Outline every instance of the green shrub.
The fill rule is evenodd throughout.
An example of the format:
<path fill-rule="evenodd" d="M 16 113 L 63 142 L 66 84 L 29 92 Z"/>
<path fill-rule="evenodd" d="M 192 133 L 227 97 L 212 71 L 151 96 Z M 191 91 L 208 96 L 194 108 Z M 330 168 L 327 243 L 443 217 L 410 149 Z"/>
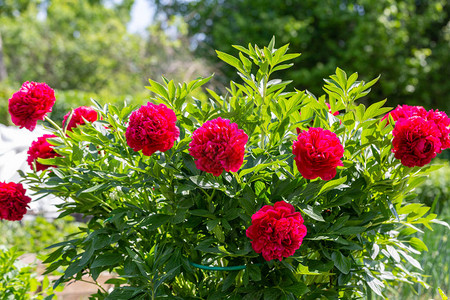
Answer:
<path fill-rule="evenodd" d="M 355 101 L 367 95 L 377 79 L 367 82 L 359 81 L 356 73 L 349 75 L 339 68 L 324 84 L 325 95 L 317 97 L 308 92 L 288 89 L 289 81 L 274 80 L 274 73 L 290 67 L 289 61 L 299 55 L 287 53 L 288 45 L 276 49 L 273 39 L 267 48 L 235 46 L 240 51 L 239 59 L 218 51 L 218 57 L 237 69 L 243 82 L 231 82 L 226 94 L 221 96 L 209 89 L 210 98 L 204 101 L 189 97 L 189 93 L 207 82 L 209 78 L 178 84 L 163 78 L 162 84 L 151 80 L 149 89 L 153 92 L 152 102 L 166 105 L 176 115 L 180 136 L 172 147 L 148 156 L 131 148 L 125 136 L 135 106 L 94 105 L 102 120 L 66 131 L 54 124 L 54 132 L 58 137 L 50 140 L 59 156 L 49 159 L 38 159 L 41 163 L 57 166 L 38 173 L 21 174 L 37 194 L 52 194 L 65 200 L 61 207 L 62 216 L 77 212 L 92 217 L 75 238 L 54 245 L 49 258 L 49 272 L 63 266 L 67 268 L 56 284 L 79 279 L 87 273 L 96 280 L 102 271 L 114 271 L 119 277 L 109 282 L 116 284 L 112 292 L 100 291 L 93 297 L 102 299 L 349 299 L 384 295 L 385 288 L 400 281 L 426 286 L 419 262 L 411 255 L 427 250 L 424 242 L 415 237 L 420 225 L 428 227 L 438 222 L 425 205 L 413 202 L 415 198 L 411 193 L 435 167 L 431 165 L 411 168 L 405 166 L 392 154 L 394 119 L 380 120 L 391 108 L 383 107 L 385 100 L 377 102 L 368 107 Z M 308 231 L 300 248 L 280 261 L 262 258 L 245 234 L 258 210 L 284 200 L 302 214 Z M 190 146 L 194 133 L 201 125 L 218 117 L 227 118 L 248 135 L 244 160 L 240 169 L 213 175 L 199 170 L 199 162 L 194 160 Z M 325 180 L 317 178 L 306 179 L 294 162 L 293 143 L 302 130 L 307 132 L 312 127 L 327 130 L 336 135 L 345 150 L 336 174 Z M 151 128 L 165 124 L 166 120 L 159 118 L 148 123 Z M 214 140 L 208 140 L 208 154 L 218 148 Z M 164 143 L 167 139 L 159 138 L 150 145 Z M 338 117 L 330 114 L 329 110 L 342 112 Z M 269 224 L 265 233 L 270 234 L 272 228 Z"/>

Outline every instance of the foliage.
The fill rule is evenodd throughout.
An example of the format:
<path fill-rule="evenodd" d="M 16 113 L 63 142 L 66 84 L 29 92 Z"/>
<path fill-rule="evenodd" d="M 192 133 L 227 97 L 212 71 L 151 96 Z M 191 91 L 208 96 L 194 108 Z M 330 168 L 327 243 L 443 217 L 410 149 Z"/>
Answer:
<path fill-rule="evenodd" d="M 428 251 L 425 251 L 419 255 L 414 255 L 414 258 L 420 262 L 423 268 L 423 275 L 431 276 L 425 281 L 431 286 L 428 290 L 417 284 L 413 286 L 406 284 L 401 284 L 397 286 L 391 286 L 387 292 L 389 299 L 440 299 L 439 294 L 442 299 L 446 299 L 441 294 L 448 295 L 450 291 L 450 260 L 450 249 L 448 246 L 448 237 L 449 231 L 448 227 L 438 226 L 432 231 L 427 231 L 422 235 L 414 235 L 418 238 L 426 242 Z M 450 222 L 450 208 L 447 202 L 440 216 L 445 222 Z"/>
<path fill-rule="evenodd" d="M 21 174 L 37 194 L 52 194 L 66 200 L 61 206 L 62 216 L 76 212 L 93 217 L 74 239 L 55 244 L 46 262 L 50 263 L 47 272 L 67 265 L 65 272 L 55 285 L 89 274 L 96 280 L 102 271 L 115 271 L 119 277 L 110 281 L 115 287 L 111 294 L 101 290 L 94 297 L 101 299 L 161 299 L 168 296 L 175 299 L 347 299 L 384 294 L 385 287 L 399 281 L 428 287 L 422 276 L 422 266 L 411 256 L 427 249 L 424 242 L 414 236 L 422 225 L 429 229 L 437 222 L 426 206 L 412 202 L 416 195 L 410 193 L 437 167 L 431 166 L 407 168 L 394 158 L 391 152 L 393 120 L 380 120 L 391 108 L 384 107 L 385 99 L 367 107 L 355 101 L 368 95 L 377 78 L 369 82 L 359 81 L 356 72 L 348 76 L 341 68 L 325 82 L 324 89 L 327 94 L 317 98 L 309 92 L 286 89 L 290 82 L 274 79 L 274 74 L 291 66 L 288 62 L 300 55 L 287 53 L 288 45 L 276 49 L 273 39 L 267 48 L 234 46 L 240 52 L 238 58 L 218 51 L 219 58 L 236 68 L 241 82 L 231 82 L 226 94 L 221 96 L 209 89 L 210 98 L 204 101 L 189 97 L 189 93 L 207 82 L 210 78 L 198 79 L 189 83 L 177 84 L 164 78 L 162 83 L 150 80 L 151 101 L 165 104 L 176 113 L 181 136 L 172 149 L 146 156 L 129 148 L 124 137 L 129 116 L 136 107 L 93 104 L 103 120 L 65 132 L 54 122 L 52 131 L 59 137 L 49 140 L 61 156 L 39 162 L 58 166 L 39 173 Z M 281 261 L 266 261 L 252 250 L 251 244 L 245 233 L 251 222 L 251 216 L 263 206 L 281 200 L 291 203 L 303 215 L 308 232 L 299 250 L 292 256 Z M 198 170 L 188 150 L 192 132 L 202 124 L 219 116 L 233 121 L 249 135 L 244 163 L 238 172 L 228 172 L 216 177 Z M 292 145 L 297 127 L 303 130 L 309 127 L 319 127 L 335 132 L 345 149 L 342 167 L 338 167 L 336 177 L 329 181 L 303 179 L 293 162 Z M 343 111 L 339 116 L 331 115 L 325 101 L 329 102 L 332 111 Z"/>
<path fill-rule="evenodd" d="M 447 101 L 450 90 L 450 85 L 446 80 L 450 75 L 448 66 L 450 62 L 448 47 L 450 40 L 449 22 L 450 14 L 450 2 L 443 0 L 417 1 L 413 0 L 347 1 L 309 1 L 220 0 L 172 1 L 159 0 L 159 10 L 169 16 L 182 14 L 189 25 L 189 34 L 198 46 L 198 54 L 203 57 L 209 57 L 214 61 L 214 48 L 229 53 L 233 50 L 230 45 L 250 42 L 258 44 L 264 43 L 274 35 L 284 43 L 290 43 L 291 50 L 304 53 L 298 66 L 286 71 L 285 78 L 294 80 L 295 86 L 300 89 L 308 89 L 318 94 L 321 90 L 318 83 L 338 65 L 347 70 L 358 71 L 370 78 L 381 74 L 383 79 L 373 90 L 374 99 L 387 96 L 390 105 L 405 103 L 450 111 L 450 102 Z M 232 68 L 222 68 L 228 76 L 234 75 Z"/>
<path fill-rule="evenodd" d="M 32 266 L 26 265 L 19 261 L 18 259 L 21 254 L 15 247 L 8 249 L 0 245 L 0 272 L 3 276 L 0 276 L 0 300 L 19 299 L 23 300 L 32 299 L 52 299 L 53 290 L 47 277 L 43 277 L 42 282 L 39 282 L 34 273 Z"/>
<path fill-rule="evenodd" d="M 435 226 L 432 231 L 426 231 L 422 234 L 416 232 L 415 237 L 421 239 L 426 242 L 427 250 L 418 255 L 418 254 L 413 255 L 421 264 L 423 268 L 423 274 L 430 276 L 426 281 L 431 287 L 427 290 L 417 284 L 413 287 L 406 284 L 401 284 L 398 286 L 391 286 L 387 292 L 390 299 L 435 299 L 439 294 L 439 287 L 447 296 L 450 291 L 450 272 L 449 268 L 450 264 L 450 249 L 448 246 L 448 237 L 449 229 L 442 226 Z M 450 196 L 448 187 L 450 168 L 448 162 L 442 161 L 444 166 L 440 169 L 432 173 L 415 191 L 418 203 L 423 203 L 431 207 L 430 212 L 438 214 L 443 221 L 450 222 L 450 207 L 449 202 Z"/>

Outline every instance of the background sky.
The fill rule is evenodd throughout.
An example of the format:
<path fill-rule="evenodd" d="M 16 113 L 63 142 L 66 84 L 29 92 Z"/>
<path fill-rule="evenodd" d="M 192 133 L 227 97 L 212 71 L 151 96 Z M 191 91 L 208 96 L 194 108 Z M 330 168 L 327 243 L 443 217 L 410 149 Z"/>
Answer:
<path fill-rule="evenodd" d="M 130 32 L 144 34 L 145 28 L 152 22 L 155 11 L 155 7 L 149 1 L 145 0 L 136 0 L 132 8 L 131 15 L 131 20 L 127 27 Z"/>

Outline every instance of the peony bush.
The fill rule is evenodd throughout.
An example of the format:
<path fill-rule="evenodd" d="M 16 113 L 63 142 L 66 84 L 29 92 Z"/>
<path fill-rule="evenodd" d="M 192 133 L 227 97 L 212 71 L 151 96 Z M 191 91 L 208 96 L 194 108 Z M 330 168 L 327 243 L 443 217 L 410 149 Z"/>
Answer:
<path fill-rule="evenodd" d="M 93 108 L 76 109 L 67 116 L 62 127 L 50 120 L 49 134 L 56 135 L 44 138 L 57 155 L 48 156 L 48 147 L 31 146 L 29 153 L 34 171 L 22 175 L 24 180 L 37 195 L 54 195 L 65 200 L 60 206 L 61 217 L 79 212 L 90 219 L 71 239 L 49 246 L 54 250 L 46 260 L 48 273 L 61 268 L 65 273 L 53 284 L 57 286 L 89 275 L 95 280 L 105 271 L 115 274 L 114 289 L 106 291 L 100 286 L 93 299 L 348 299 L 383 295 L 388 286 L 394 287 L 400 283 L 427 285 L 420 263 L 413 257 L 428 249 L 426 244 L 414 235 L 437 226 L 449 226 L 429 212 L 430 208 L 416 201 L 414 190 L 437 166 L 430 164 L 434 157 L 449 146 L 450 120 L 445 113 L 417 107 L 401 106 L 392 111 L 383 100 L 366 107 L 357 100 L 368 95 L 378 78 L 368 82 L 359 80 L 356 73 L 349 76 L 339 68 L 326 80 L 322 97 L 289 88 L 290 81 L 275 79 L 275 74 L 293 65 L 288 62 L 300 55 L 287 53 L 288 45 L 275 48 L 273 39 L 266 48 L 234 46 L 239 52 L 237 57 L 217 51 L 219 58 L 236 68 L 242 82 L 231 82 L 223 96 L 208 88 L 205 99 L 192 98 L 189 94 L 209 81 L 207 77 L 178 84 L 163 77 L 161 83 L 150 80 L 151 102 L 137 107 L 126 104 L 120 108 L 93 100 Z M 47 93 L 38 93 L 22 88 L 20 97 L 14 94 L 10 101 L 10 113 L 33 124 L 51 110 L 51 105 L 37 115 L 24 114 L 40 103 L 50 103 Z M 0 197 L 2 213 L 13 207 L 26 208 L 27 202 L 9 192 Z M 14 123 L 31 130 L 35 127 L 21 122 Z"/>

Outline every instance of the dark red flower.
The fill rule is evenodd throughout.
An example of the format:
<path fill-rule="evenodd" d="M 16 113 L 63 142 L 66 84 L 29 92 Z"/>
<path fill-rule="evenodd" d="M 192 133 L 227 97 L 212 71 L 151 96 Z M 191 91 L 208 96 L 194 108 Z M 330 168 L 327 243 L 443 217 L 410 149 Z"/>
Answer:
<path fill-rule="evenodd" d="M 150 156 L 157 151 L 165 152 L 173 147 L 175 141 L 179 136 L 179 129 L 175 125 L 177 120 L 174 112 L 163 104 L 156 105 L 149 102 L 146 106 L 141 106 L 138 110 L 133 112 L 130 117 L 130 121 L 126 133 L 126 137 L 127 143 L 134 151 L 138 151 L 142 150 L 144 155 Z"/>
<path fill-rule="evenodd" d="M 335 177 L 337 166 L 343 166 L 341 159 L 344 153 L 344 149 L 335 133 L 321 128 L 311 128 L 306 131 L 300 132 L 297 139 L 293 144 L 293 152 L 295 161 L 298 169 L 302 176 L 307 179 L 313 179 L 320 177 L 324 180 L 329 180 Z"/>
<path fill-rule="evenodd" d="M 441 153 L 441 140 L 440 142 L 441 133 L 434 121 L 425 119 L 419 116 L 415 116 L 408 118 L 401 118 L 396 123 L 393 132 L 392 151 L 395 157 L 400 160 L 402 164 L 408 167 L 412 167 L 417 166 L 421 167 L 426 164 L 430 163 L 431 159 L 435 157 L 437 153 Z"/>
<path fill-rule="evenodd" d="M 243 162 L 245 151 L 245 145 L 248 140 L 248 136 L 243 130 L 239 129 L 237 123 L 231 123 L 230 120 L 219 118 L 205 122 L 202 126 L 194 131 L 192 136 L 192 140 L 190 144 L 189 153 L 196 159 L 195 164 L 198 169 L 212 174 L 215 176 L 220 176 L 224 170 L 234 172 L 238 171 Z"/>
<path fill-rule="evenodd" d="M 67 131 L 72 131 L 73 128 L 78 126 L 79 125 L 83 125 L 85 124 L 85 120 L 89 122 L 93 122 L 98 120 L 98 115 L 96 111 L 92 108 L 87 106 L 82 106 L 75 109 L 74 109 L 70 120 L 67 126 Z M 63 121 L 62 123 L 64 128 L 68 117 L 70 116 L 71 112 L 68 112 L 64 117 Z"/>
<path fill-rule="evenodd" d="M 43 165 L 36 160 L 39 158 L 44 158 L 42 159 L 52 158 L 59 155 L 55 152 L 52 145 L 48 143 L 47 139 L 57 137 L 52 134 L 45 134 L 37 139 L 36 141 L 33 141 L 27 153 L 28 155 L 27 162 L 31 169 L 33 169 L 33 161 L 36 166 L 36 171 L 39 171 L 47 169 L 52 166 L 48 165 Z"/>
<path fill-rule="evenodd" d="M 8 109 L 13 123 L 21 128 L 25 127 L 32 132 L 37 124 L 37 120 L 43 120 L 48 112 L 52 112 L 52 107 L 55 102 L 54 90 L 50 88 L 47 84 L 43 83 L 30 82 L 26 81 L 22 86 L 20 90 L 13 94 L 9 101 L 9 105 Z"/>
<path fill-rule="evenodd" d="M 290 204 L 280 200 L 273 205 L 265 205 L 257 212 L 252 217 L 252 225 L 247 229 L 246 234 L 248 238 L 252 239 L 252 247 L 256 253 L 262 253 L 264 259 L 268 261 L 273 259 L 277 259 L 281 261 L 284 257 L 292 256 L 302 243 L 304 237 L 306 236 L 307 230 L 300 212 L 295 212 L 295 208 Z"/>
<path fill-rule="evenodd" d="M 442 112 L 438 110 L 432 111 L 434 110 L 430 110 L 427 115 L 427 120 L 430 120 L 434 122 L 437 126 L 441 134 L 440 140 L 441 144 L 441 151 L 450 148 L 450 119 L 445 112 Z"/>
<path fill-rule="evenodd" d="M 28 204 L 31 200 L 31 198 L 25 195 L 25 190 L 20 182 L 17 184 L 13 182 L 5 183 L 7 182 L 0 182 L 0 219 L 12 221 L 20 221 L 27 212 Z"/>
<path fill-rule="evenodd" d="M 396 108 L 384 116 L 381 120 L 388 119 L 388 123 L 389 121 L 389 116 L 390 114 L 394 121 L 398 121 L 400 119 L 404 118 L 408 118 L 414 116 L 426 117 L 428 113 L 422 106 L 415 106 L 401 105 L 403 106 L 398 105 Z"/>

